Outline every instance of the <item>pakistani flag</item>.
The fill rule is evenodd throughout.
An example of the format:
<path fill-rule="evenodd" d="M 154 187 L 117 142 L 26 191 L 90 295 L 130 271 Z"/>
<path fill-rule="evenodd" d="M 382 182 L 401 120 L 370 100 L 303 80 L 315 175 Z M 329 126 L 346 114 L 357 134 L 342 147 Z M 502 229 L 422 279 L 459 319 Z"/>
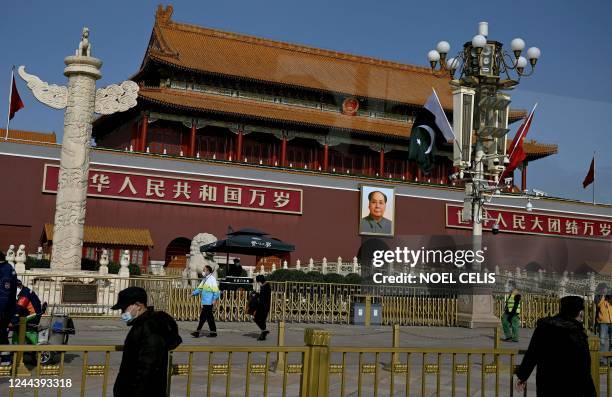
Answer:
<path fill-rule="evenodd" d="M 436 135 L 444 137 L 450 144 L 454 139 L 454 134 L 444 111 L 437 95 L 434 89 L 430 96 L 414 122 L 411 134 L 411 138 L 409 152 L 409 160 L 416 161 L 422 171 L 427 175 L 431 172 L 434 163 L 435 149 L 435 139 Z"/>
<path fill-rule="evenodd" d="M 432 169 L 434 163 L 435 147 L 435 132 L 429 125 L 417 125 L 416 122 L 413 126 L 411 133 L 411 137 L 409 151 L 409 160 L 416 161 L 419 167 L 423 172 L 424 174 L 429 175 Z"/>

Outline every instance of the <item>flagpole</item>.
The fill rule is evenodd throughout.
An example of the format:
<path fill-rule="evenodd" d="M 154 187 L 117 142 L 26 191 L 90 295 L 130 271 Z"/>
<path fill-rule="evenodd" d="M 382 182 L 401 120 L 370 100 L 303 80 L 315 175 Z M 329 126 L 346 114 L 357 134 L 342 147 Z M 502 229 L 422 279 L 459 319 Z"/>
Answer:
<path fill-rule="evenodd" d="M 594 206 L 595 204 L 595 161 L 596 151 L 594 151 L 593 156 L 593 171 L 592 196 L 592 202 Z"/>
<path fill-rule="evenodd" d="M 9 96 L 7 114 L 7 122 L 6 129 L 5 140 L 8 140 L 9 131 L 10 119 L 11 100 L 12 96 L 12 91 L 14 75 L 14 64 L 11 70 L 11 77 L 9 85 Z"/>

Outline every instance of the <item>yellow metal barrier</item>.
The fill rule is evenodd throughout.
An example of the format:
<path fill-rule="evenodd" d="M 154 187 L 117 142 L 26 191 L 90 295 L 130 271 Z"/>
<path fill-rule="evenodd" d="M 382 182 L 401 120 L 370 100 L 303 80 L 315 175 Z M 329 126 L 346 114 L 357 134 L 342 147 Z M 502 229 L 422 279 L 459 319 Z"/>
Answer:
<path fill-rule="evenodd" d="M 272 282 L 271 321 L 311 323 L 350 324 L 352 316 L 352 305 L 358 299 L 369 296 L 371 304 L 382 304 L 382 325 L 455 326 L 457 315 L 457 296 L 446 292 L 425 291 L 405 287 L 289 282 Z M 110 308 L 115 302 L 119 291 L 128 286 L 139 286 L 147 290 L 150 299 L 149 304 L 160 310 L 164 310 L 178 320 L 197 321 L 200 313 L 200 298 L 190 295 L 200 280 L 185 280 L 169 277 L 135 277 L 127 279 L 118 278 L 113 275 L 105 276 L 94 275 L 81 277 L 68 277 L 28 274 L 23 276 L 24 284 L 34 289 L 43 301 L 47 301 L 52 309 L 78 317 L 118 316 Z M 538 318 L 557 314 L 559 298 L 553 296 L 524 294 L 521 309 L 521 322 L 523 327 L 533 328 Z M 248 291 L 223 291 L 215 317 L 221 321 L 251 321 L 246 312 Z M 98 299 L 97 304 L 68 304 L 63 301 L 63 285 L 76 283 L 97 287 Z M 594 322 L 594 306 L 591 300 L 586 300 L 585 328 L 590 329 Z M 503 295 L 495 295 L 495 315 L 502 316 L 505 302 Z M 369 316 L 370 310 L 365 311 Z"/>
<path fill-rule="evenodd" d="M 286 347 L 182 346 L 170 352 L 168 372 L 168 396 L 300 396 L 305 397 L 356 396 L 368 397 L 404 395 L 425 396 L 462 396 L 466 395 L 499 396 L 514 396 L 515 368 L 520 363 L 522 352 L 516 349 L 454 348 L 414 348 L 400 347 L 397 338 L 399 330 L 394 331 L 393 347 L 349 347 L 331 345 L 331 332 L 308 328 L 304 334 L 304 346 Z M 122 346 L 70 346 L 66 345 L 24 346 L 0 346 L 0 350 L 23 353 L 34 352 L 39 358 L 42 351 L 54 351 L 59 353 L 59 364 L 46 366 L 35 365 L 32 378 L 23 378 L 15 369 L 17 361 L 8 367 L 0 367 L 0 377 L 11 377 L 13 383 L 17 380 L 41 380 L 63 382 L 52 392 L 60 397 L 66 395 L 106 396 L 118 369 Z M 592 372 L 600 396 L 611 396 L 610 373 L 608 366 L 600 366 L 600 359 L 612 359 L 612 353 L 600 353 L 597 338 L 590 341 Z M 0 379 L 0 396 L 31 395 L 23 389 L 8 387 L 8 383 Z M 285 357 L 284 361 L 275 366 L 274 357 Z M 37 397 L 38 389 L 31 391 Z M 535 384 L 531 378 L 530 389 Z"/>

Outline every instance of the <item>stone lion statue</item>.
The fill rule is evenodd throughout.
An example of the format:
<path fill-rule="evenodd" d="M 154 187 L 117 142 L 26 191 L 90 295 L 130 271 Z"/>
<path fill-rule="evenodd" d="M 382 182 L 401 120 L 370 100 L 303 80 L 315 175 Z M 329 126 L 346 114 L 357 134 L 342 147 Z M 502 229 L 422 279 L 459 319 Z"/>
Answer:
<path fill-rule="evenodd" d="M 189 278 L 192 279 L 197 278 L 203 274 L 204 266 L 210 265 L 216 278 L 218 266 L 213 259 L 214 254 L 210 253 L 203 254 L 200 250 L 201 246 L 213 243 L 217 241 L 217 239 L 214 235 L 207 233 L 199 233 L 192 239 L 190 249 L 190 254 L 184 274 L 185 278 Z"/>
<path fill-rule="evenodd" d="M 15 250 L 14 252 L 15 246 L 12 244 L 11 244 L 8 249 L 6 253 L 6 261 L 12 265 L 14 266 L 15 262 Z"/>

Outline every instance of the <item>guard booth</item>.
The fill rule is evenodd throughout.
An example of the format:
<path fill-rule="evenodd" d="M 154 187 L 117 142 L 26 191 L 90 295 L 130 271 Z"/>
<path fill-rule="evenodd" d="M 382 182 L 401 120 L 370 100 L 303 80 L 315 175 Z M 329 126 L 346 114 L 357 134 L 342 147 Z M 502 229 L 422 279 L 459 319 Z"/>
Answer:
<path fill-rule="evenodd" d="M 374 325 L 382 325 L 382 305 L 380 296 L 364 294 L 351 295 L 351 301 L 353 317 L 352 323 L 356 325 L 363 325 L 367 326 Z"/>

